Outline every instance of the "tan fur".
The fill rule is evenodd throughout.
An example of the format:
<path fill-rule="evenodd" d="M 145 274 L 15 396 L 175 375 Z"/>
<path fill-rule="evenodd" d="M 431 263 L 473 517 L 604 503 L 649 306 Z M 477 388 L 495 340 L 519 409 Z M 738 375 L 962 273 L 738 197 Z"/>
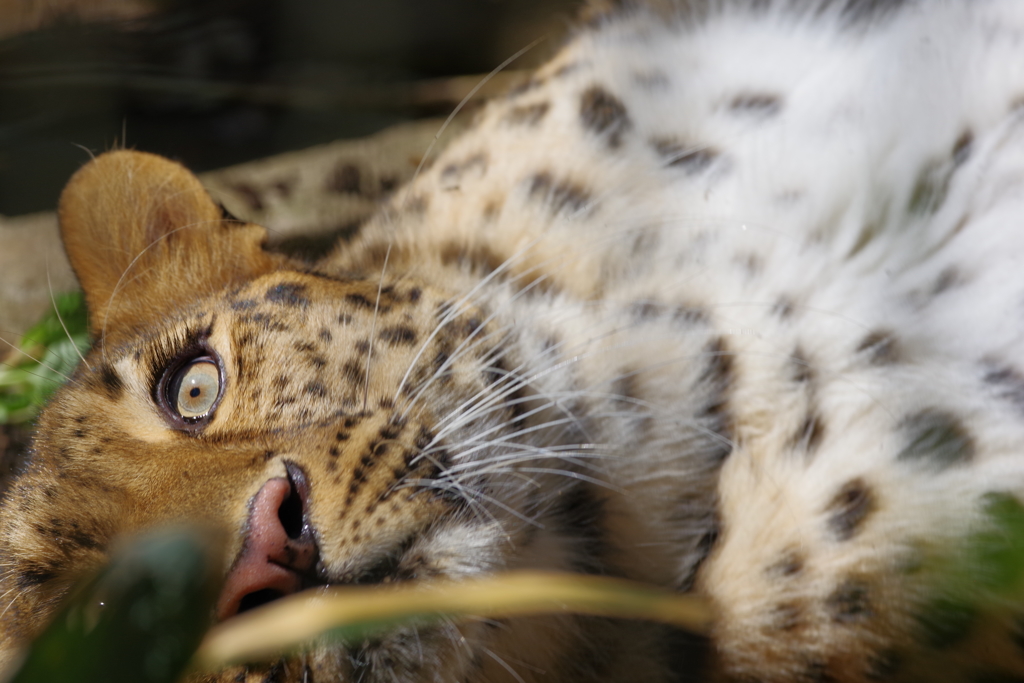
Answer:
<path fill-rule="evenodd" d="M 94 348 L 42 415 L 31 459 L 0 507 L 0 644 L 7 657 L 41 629 L 77 574 L 102 562 L 117 540 L 141 529 L 181 521 L 225 529 L 228 584 L 259 543 L 253 525 L 284 523 L 282 508 L 260 507 L 293 474 L 308 486 L 298 538 L 316 564 L 294 568 L 299 586 L 472 577 L 523 568 L 621 576 L 707 596 L 717 609 L 709 642 L 656 625 L 567 616 L 399 628 L 345 648 L 322 644 L 279 662 L 222 672 L 199 680 L 358 681 L 362 683 L 550 683 L 703 680 L 751 683 L 906 681 L 1024 676 L 1024 617 L 990 557 L 1017 554 L 1004 514 L 1024 516 L 1024 387 L 1020 215 L 1024 212 L 1018 64 L 1024 16 L 1017 0 L 737 2 L 674 2 L 670 13 L 622 8 L 599 18 L 528 82 L 482 109 L 471 129 L 387 203 L 353 240 L 312 266 L 264 252 L 261 228 L 225 221 L 193 177 L 176 164 L 127 150 L 100 156 L 73 178 L 60 204 L 64 240 L 93 314 Z M 188 420 L 173 395 L 181 369 L 195 366 L 216 386 L 215 401 Z M 953 591 L 945 570 L 963 566 L 973 580 Z"/>

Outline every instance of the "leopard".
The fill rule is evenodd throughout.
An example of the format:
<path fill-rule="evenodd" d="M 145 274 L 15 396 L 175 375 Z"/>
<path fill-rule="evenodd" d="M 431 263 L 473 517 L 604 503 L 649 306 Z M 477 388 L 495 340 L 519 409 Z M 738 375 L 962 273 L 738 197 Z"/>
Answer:
<path fill-rule="evenodd" d="M 703 637 L 656 623 L 566 613 L 401 625 L 354 643 L 319 642 L 273 662 L 189 674 L 191 681 L 518 682 L 721 681 L 735 683 L 1024 680 L 1024 613 L 1018 582 L 992 559 L 1013 552 L 1017 538 L 1007 524 L 1024 500 L 1024 349 L 1024 5 L 1017 0 L 678 0 L 591 3 L 561 50 L 520 85 L 482 107 L 469 127 L 350 237 L 312 264 L 265 249 L 265 229 L 225 215 L 192 174 L 177 162 L 125 148 L 98 155 L 72 176 L 58 204 L 62 239 L 89 306 L 93 347 L 39 418 L 29 459 L 0 504 L 0 650 L 6 666 L 43 629 L 84 571 L 101 566 L 119 540 L 163 524 L 194 523 L 224 529 L 223 586 L 209 620 L 221 623 L 284 596 L 340 585 L 464 581 L 522 569 L 620 577 L 699 597 L 713 606 L 713 624 Z"/>

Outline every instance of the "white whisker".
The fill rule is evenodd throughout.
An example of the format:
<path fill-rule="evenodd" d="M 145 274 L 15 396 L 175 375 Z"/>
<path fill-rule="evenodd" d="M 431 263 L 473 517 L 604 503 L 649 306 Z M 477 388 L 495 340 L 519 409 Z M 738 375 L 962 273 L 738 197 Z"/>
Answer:
<path fill-rule="evenodd" d="M 48 291 L 54 312 L 71 345 L 85 367 L 90 370 L 92 369 L 87 362 L 69 331 L 60 313 L 54 295 L 47 255 L 46 262 L 46 270 Z"/>
<path fill-rule="evenodd" d="M 453 480 L 417 479 L 406 479 L 394 488 L 399 489 L 413 487 L 418 487 L 430 489 L 454 490 L 470 503 L 482 500 L 493 505 L 520 520 L 528 524 L 539 526 L 537 521 L 526 516 L 514 508 L 493 497 L 478 491 L 471 491 L 471 497 L 465 495 L 466 489 L 457 482 Z M 487 514 L 495 523 L 499 522 L 488 510 Z"/>
<path fill-rule="evenodd" d="M 467 304 L 477 293 L 488 285 L 493 280 L 499 276 L 512 265 L 512 259 L 508 259 L 479 282 L 464 295 L 450 305 L 445 317 L 439 322 L 421 345 L 417 353 L 410 362 L 408 367 L 394 394 L 396 403 L 400 398 L 404 387 L 416 364 L 426 351 L 429 345 L 445 326 L 457 318 Z M 530 244 L 522 250 L 528 249 Z"/>
<path fill-rule="evenodd" d="M 143 256 L 151 249 L 177 232 L 204 224 L 206 221 L 187 224 L 169 231 L 150 243 L 131 259 L 112 289 L 104 313 L 103 322 L 100 328 L 99 341 L 106 338 L 107 328 L 110 321 L 110 313 L 113 308 L 113 303 L 120 289 L 140 277 L 143 273 L 137 273 L 128 280 L 128 275 Z M 106 349 L 106 344 L 101 346 L 104 362 L 107 362 Z"/>
<path fill-rule="evenodd" d="M 480 89 L 496 75 L 517 59 L 547 38 L 545 36 L 541 36 L 519 50 L 496 67 L 476 84 L 464 98 L 457 105 L 439 129 L 423 155 L 415 171 L 411 182 L 415 182 L 419 175 L 423 166 L 437 142 L 452 120 Z"/>
<path fill-rule="evenodd" d="M 15 355 L 19 354 L 28 358 L 40 366 L 49 370 L 55 374 L 61 377 L 66 381 L 71 381 L 70 377 L 64 374 L 25 351 L 18 346 L 0 337 L 0 341 L 10 347 L 13 351 Z M 27 374 L 47 380 L 44 376 L 31 372 Z M 10 361 L 3 361 L 5 365 L 11 366 Z"/>
<path fill-rule="evenodd" d="M 525 683 L 525 681 L 520 674 L 519 674 L 503 659 L 491 650 L 482 646 L 482 651 L 503 668 L 519 683 Z"/>

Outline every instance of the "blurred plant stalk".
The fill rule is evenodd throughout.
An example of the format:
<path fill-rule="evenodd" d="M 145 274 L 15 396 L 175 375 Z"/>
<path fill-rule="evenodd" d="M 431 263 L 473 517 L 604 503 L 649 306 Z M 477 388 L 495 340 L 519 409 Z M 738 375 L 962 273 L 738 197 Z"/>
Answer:
<path fill-rule="evenodd" d="M 472 581 L 412 584 L 395 586 L 341 587 L 306 592 L 283 599 L 230 620 L 212 629 L 195 655 L 195 666 L 210 671 L 232 664 L 264 660 L 299 649 L 302 644 L 323 635 L 344 642 L 357 642 L 370 635 L 409 623 L 419 625 L 442 619 L 479 618 L 489 619 L 569 613 L 609 617 L 642 619 L 670 624 L 698 634 L 706 634 L 711 622 L 711 608 L 704 599 L 620 579 L 595 576 L 541 572 L 512 572 Z"/>

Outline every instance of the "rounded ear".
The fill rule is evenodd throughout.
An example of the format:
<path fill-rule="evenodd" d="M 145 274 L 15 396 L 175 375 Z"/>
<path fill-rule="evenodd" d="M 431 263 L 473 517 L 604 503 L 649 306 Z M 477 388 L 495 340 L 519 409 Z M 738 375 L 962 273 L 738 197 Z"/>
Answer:
<path fill-rule="evenodd" d="M 73 175 L 61 196 L 58 213 L 64 245 L 73 268 L 85 292 L 94 338 L 108 337 L 124 325 L 137 326 L 155 318 L 165 317 L 169 310 L 274 268 L 280 260 L 264 251 L 265 230 L 257 226 L 223 219 L 220 211 L 193 174 L 180 165 L 157 155 L 119 149 L 97 157 Z"/>

